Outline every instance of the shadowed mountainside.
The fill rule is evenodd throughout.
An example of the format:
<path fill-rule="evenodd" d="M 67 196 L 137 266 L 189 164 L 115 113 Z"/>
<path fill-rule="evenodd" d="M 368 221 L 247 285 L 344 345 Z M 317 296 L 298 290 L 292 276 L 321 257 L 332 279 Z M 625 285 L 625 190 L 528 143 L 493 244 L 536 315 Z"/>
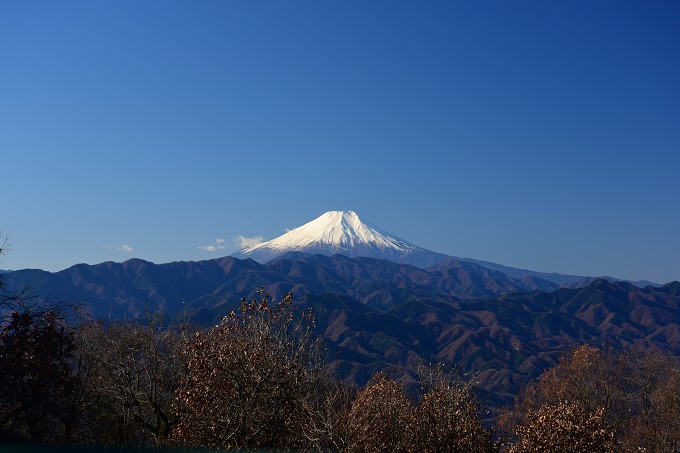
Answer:
<path fill-rule="evenodd" d="M 263 266 L 250 259 L 242 260 L 231 257 L 205 261 L 156 264 L 134 258 L 122 263 L 107 262 L 96 265 L 80 264 L 56 273 L 37 270 L 21 270 L 5 275 L 6 284 L 12 288 L 30 287 L 39 295 L 57 300 L 76 301 L 88 306 L 94 316 L 137 317 L 147 309 L 161 307 L 173 313 L 188 307 L 193 311 L 211 310 L 222 305 L 233 307 L 244 297 L 251 297 L 260 286 L 265 286 L 273 296 L 277 297 L 292 290 L 298 298 L 308 294 L 336 293 L 350 296 L 370 307 L 381 310 L 387 310 L 408 300 L 423 298 L 447 300 L 452 296 L 465 298 L 488 297 L 506 293 L 536 290 L 550 291 L 558 287 L 553 283 L 533 277 L 518 279 L 484 267 L 450 258 L 427 270 L 405 264 L 365 257 L 350 258 L 342 255 L 329 256 L 289 253 Z"/>
<path fill-rule="evenodd" d="M 31 287 L 39 296 L 85 304 L 96 318 L 140 317 L 147 310 L 163 307 L 167 312 L 181 315 L 187 312 L 194 321 L 211 324 L 237 306 L 242 297 L 250 298 L 263 285 L 275 298 L 292 290 L 297 305 L 314 307 L 319 333 L 326 337 L 330 358 L 339 375 L 364 384 L 372 373 L 388 366 L 404 384 L 412 384 L 417 362 L 441 361 L 460 365 L 464 371 L 474 373 L 488 399 L 495 404 L 509 402 L 518 389 L 530 379 L 556 363 L 562 353 L 572 345 L 585 342 L 598 345 L 656 347 L 680 356 L 680 283 L 673 282 L 661 287 L 637 287 L 629 283 L 598 279 L 582 288 L 557 288 L 555 284 L 536 277 L 514 278 L 476 264 L 450 258 L 427 270 L 383 260 L 292 253 L 264 265 L 231 257 L 197 262 L 178 262 L 159 265 L 135 259 L 120 263 L 108 262 L 93 266 L 81 264 L 57 273 L 34 270 L 16 271 L 3 276 L 9 288 Z"/>
<path fill-rule="evenodd" d="M 530 378 L 536 377 L 545 369 L 556 364 L 560 356 L 574 344 L 588 343 L 618 348 L 634 345 L 644 348 L 658 348 L 680 356 L 680 283 L 674 282 L 659 288 L 639 288 L 629 284 L 596 280 L 586 287 L 578 289 L 560 289 L 552 293 L 536 292 L 506 295 L 487 299 L 452 299 L 448 301 L 421 299 L 408 301 L 385 312 L 372 310 L 354 300 L 336 295 L 309 296 L 299 303 L 312 305 L 319 314 L 319 326 L 332 346 L 340 371 L 362 383 L 376 370 L 390 366 L 405 384 L 414 381 L 413 371 L 419 361 L 441 361 L 460 365 L 464 371 L 474 373 L 487 397 L 495 403 L 507 403 Z"/>

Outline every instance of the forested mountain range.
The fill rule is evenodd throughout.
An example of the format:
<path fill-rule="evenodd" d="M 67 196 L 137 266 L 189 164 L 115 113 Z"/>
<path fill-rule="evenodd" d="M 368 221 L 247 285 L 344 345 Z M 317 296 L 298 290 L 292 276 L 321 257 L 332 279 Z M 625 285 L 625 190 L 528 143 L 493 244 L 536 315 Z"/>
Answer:
<path fill-rule="evenodd" d="M 174 318 L 187 318 L 202 324 L 214 323 L 237 306 L 242 297 L 250 298 L 263 286 L 276 298 L 291 291 L 298 306 L 312 306 L 317 317 L 317 332 L 326 339 L 330 359 L 339 375 L 364 384 L 373 372 L 387 368 L 406 384 L 413 383 L 416 363 L 440 361 L 457 366 L 476 377 L 484 394 L 496 404 L 508 402 L 520 387 L 557 361 L 571 345 L 586 343 L 602 345 L 656 347 L 680 356 L 680 283 L 675 282 L 659 287 L 640 288 L 629 283 L 597 279 L 580 288 L 559 288 L 556 283 L 530 276 L 519 279 L 480 265 L 449 258 L 428 269 L 366 257 L 327 256 L 289 253 L 266 264 L 229 257 L 207 261 L 157 264 L 135 259 L 120 263 L 82 264 L 54 273 L 37 270 L 18 270 L 2 276 L 8 288 L 18 290 L 29 286 L 36 296 L 83 305 L 94 317 L 114 320 L 143 317 L 146 311 L 161 309 Z"/>

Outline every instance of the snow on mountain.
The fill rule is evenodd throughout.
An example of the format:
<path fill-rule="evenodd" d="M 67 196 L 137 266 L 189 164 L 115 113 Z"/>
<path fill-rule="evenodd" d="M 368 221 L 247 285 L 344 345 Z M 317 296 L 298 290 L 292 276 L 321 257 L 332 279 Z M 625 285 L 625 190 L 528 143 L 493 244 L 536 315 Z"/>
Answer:
<path fill-rule="evenodd" d="M 426 269 L 436 265 L 444 266 L 461 267 L 456 261 L 475 264 L 491 270 L 496 270 L 518 279 L 527 278 L 538 278 L 565 287 L 579 287 L 584 286 L 594 279 L 582 276 L 540 272 L 524 269 L 515 268 L 469 258 L 459 258 L 430 251 L 415 245 L 386 232 L 372 224 L 362 221 L 354 211 L 329 211 L 312 221 L 288 232 L 277 238 L 241 249 L 230 256 L 242 259 L 250 258 L 263 264 L 291 252 L 299 252 L 309 254 L 333 255 L 338 254 L 350 257 L 368 257 L 388 260 L 399 263 L 408 264 Z M 645 286 L 650 282 L 631 282 L 639 286 Z M 609 280 L 616 281 L 613 277 L 604 277 Z"/>
<path fill-rule="evenodd" d="M 446 256 L 417 246 L 388 233 L 369 223 L 362 221 L 354 211 L 329 211 L 308 223 L 292 230 L 275 239 L 245 248 L 231 255 L 240 258 L 250 258 L 261 263 L 265 263 L 288 252 L 297 252 L 327 255 L 340 254 L 351 257 L 362 256 L 389 260 L 425 268 L 443 260 Z"/>

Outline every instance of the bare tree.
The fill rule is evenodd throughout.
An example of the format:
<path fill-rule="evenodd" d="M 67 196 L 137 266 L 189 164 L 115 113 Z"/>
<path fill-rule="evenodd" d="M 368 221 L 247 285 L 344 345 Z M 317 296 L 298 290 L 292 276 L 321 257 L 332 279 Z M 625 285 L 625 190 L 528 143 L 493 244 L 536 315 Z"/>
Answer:
<path fill-rule="evenodd" d="M 73 371 L 71 366 L 76 351 L 75 330 L 66 310 L 67 305 L 45 301 L 31 295 L 28 289 L 13 291 L 8 288 L 2 274 L 0 274 L 0 437 L 6 440 L 25 440 L 37 443 L 62 443 L 70 440 L 70 421 L 73 417 L 73 407 L 70 403 L 71 396 L 80 388 L 80 377 Z M 8 238 L 0 232 L 0 257 L 10 248 Z"/>
<path fill-rule="evenodd" d="M 373 376 L 370 382 L 358 393 L 357 397 L 353 403 L 347 420 L 349 437 L 346 452 L 353 452 L 377 453 L 382 452 L 405 452 L 409 451 L 411 417 L 414 409 L 413 405 L 398 385 L 382 371 Z"/>
<path fill-rule="evenodd" d="M 581 345 L 570 350 L 560 361 L 558 365 L 544 372 L 535 383 L 529 385 L 518 399 L 513 415 L 521 417 L 529 410 L 536 410 L 544 404 L 559 406 L 563 401 L 578 402 L 589 414 L 601 409 L 608 424 L 616 429 L 623 429 L 629 416 L 621 386 L 623 371 L 618 355 L 611 349 L 605 350 L 589 345 Z"/>
<path fill-rule="evenodd" d="M 662 453 L 677 453 L 680 449 L 680 365 L 677 360 L 673 360 L 670 368 L 652 396 L 652 404 L 655 408 L 655 413 L 653 417 L 650 429 L 651 433 L 646 436 L 651 441 L 649 450 Z"/>
<path fill-rule="evenodd" d="M 475 396 L 473 383 L 462 378 L 457 372 L 445 371 L 442 363 L 427 367 L 420 365 L 419 373 L 424 393 L 413 415 L 411 431 L 412 432 L 411 451 L 430 452 L 434 453 L 447 452 L 479 452 L 492 451 L 491 434 L 480 421 L 481 406 Z"/>
<path fill-rule="evenodd" d="M 310 448 L 316 451 L 345 451 L 351 436 L 348 427 L 348 418 L 356 392 L 355 386 L 339 380 L 327 373 L 319 382 L 315 392 L 310 397 L 304 401 L 306 408 L 305 412 L 309 415 L 309 423 L 304 426 L 304 434 Z"/>
<path fill-rule="evenodd" d="M 79 324 L 73 327 L 73 338 L 75 345 L 74 353 L 69 361 L 72 374 L 78 383 L 65 398 L 66 406 L 64 444 L 96 444 L 100 442 L 102 430 L 98 423 L 101 414 L 112 411 L 101 391 L 101 384 L 99 368 L 102 352 L 100 348 L 94 346 L 98 343 L 94 340 L 99 336 L 102 323 L 91 321 L 81 314 Z"/>
<path fill-rule="evenodd" d="M 571 435 L 579 434 L 578 427 L 594 426 L 594 414 L 602 418 L 604 429 L 616 433 L 618 451 L 677 452 L 680 448 L 680 377 L 680 367 L 678 359 L 658 351 L 630 349 L 623 351 L 603 350 L 592 346 L 584 345 L 574 349 L 553 368 L 546 371 L 518 397 L 515 407 L 502 415 L 499 425 L 508 433 L 517 435 L 527 429 L 540 413 L 549 418 L 558 408 L 569 409 L 569 418 L 557 419 L 560 423 L 573 423 L 575 427 Z M 585 416 L 579 424 L 577 416 Z"/>
<path fill-rule="evenodd" d="M 99 425 L 108 425 L 109 429 L 100 430 L 100 442 L 116 445 L 162 445 L 179 421 L 177 407 L 177 390 L 185 369 L 181 352 L 186 325 L 167 325 L 159 312 L 148 315 L 145 322 L 136 321 L 116 323 L 106 326 L 101 323 L 93 325 L 89 334 L 90 351 L 96 355 L 97 376 L 91 380 L 96 384 L 100 398 L 109 410 L 100 415 Z"/>
<path fill-rule="evenodd" d="M 318 392 L 325 377 L 320 340 L 313 335 L 314 318 L 310 310 L 298 311 L 292 305 L 292 295 L 288 294 L 278 303 L 272 303 L 270 296 L 261 289 L 258 297 L 250 301 L 242 300 L 239 312 L 232 312 L 213 328 L 195 334 L 184 350 L 188 375 L 182 382 L 178 393 L 182 408 L 182 418 L 174 434 L 174 439 L 180 444 L 199 447 L 220 448 L 304 449 L 314 447 L 309 438 L 312 433 L 310 420 L 318 406 Z"/>
<path fill-rule="evenodd" d="M 31 303 L 35 298 L 31 295 L 30 290 L 26 288 L 19 290 L 10 290 L 7 286 L 2 273 L 0 273 L 0 324 L 3 325 L 10 321 L 13 312 L 19 312 L 28 310 L 35 311 L 35 307 L 31 307 Z M 11 246 L 8 237 L 0 230 L 0 257 L 7 253 Z M 50 310 L 44 310 L 45 313 Z"/>
<path fill-rule="evenodd" d="M 623 447 L 631 451 L 646 451 L 664 453 L 672 453 L 680 451 L 680 360 L 658 351 L 632 349 L 620 354 L 621 362 L 625 369 L 622 379 L 622 385 L 631 419 L 622 436 Z"/>
<path fill-rule="evenodd" d="M 604 408 L 599 408 L 593 411 L 586 410 L 580 402 L 572 402 L 561 402 L 556 405 L 548 404 L 543 404 L 537 411 L 529 410 L 525 423 L 516 429 L 517 440 L 508 451 L 512 453 L 535 453 L 539 452 L 564 453 L 614 453 L 616 444 L 614 430 L 605 423 Z"/>
<path fill-rule="evenodd" d="M 50 443 L 61 442 L 64 437 L 64 426 L 68 410 L 67 399 L 78 385 L 78 380 L 71 372 L 70 361 L 75 349 L 73 331 L 63 315 L 59 311 L 38 312 L 25 311 L 13 311 L 0 331 L 0 429 L 5 439 L 24 440 L 37 443 Z"/>

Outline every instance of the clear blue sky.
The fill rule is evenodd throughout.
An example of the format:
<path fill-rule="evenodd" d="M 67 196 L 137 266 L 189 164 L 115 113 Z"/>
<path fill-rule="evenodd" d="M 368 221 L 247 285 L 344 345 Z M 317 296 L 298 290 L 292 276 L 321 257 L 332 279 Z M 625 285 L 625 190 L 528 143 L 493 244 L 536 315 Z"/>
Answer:
<path fill-rule="evenodd" d="M 0 268 L 59 270 L 81 262 L 93 263 L 137 257 L 157 262 L 212 258 L 234 252 L 236 236 L 273 238 L 329 210 L 350 209 L 391 233 L 434 251 L 538 270 L 659 281 L 680 280 L 680 3 L 676 1 L 367 1 L 16 1 L 0 1 L 0 229 L 9 233 L 13 248 L 0 262 Z M 214 252 L 197 249 L 212 244 Z"/>

